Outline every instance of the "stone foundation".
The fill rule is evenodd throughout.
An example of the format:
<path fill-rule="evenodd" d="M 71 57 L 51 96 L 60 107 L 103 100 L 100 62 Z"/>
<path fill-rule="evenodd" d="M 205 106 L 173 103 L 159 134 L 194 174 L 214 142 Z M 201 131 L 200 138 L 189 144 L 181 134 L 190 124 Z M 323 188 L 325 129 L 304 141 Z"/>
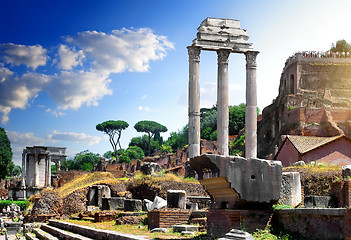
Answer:
<path fill-rule="evenodd" d="M 191 210 L 181 209 L 161 209 L 159 210 L 152 210 L 148 212 L 148 227 L 149 229 L 160 228 L 168 228 L 176 224 L 187 224 L 189 220 L 191 214 Z"/>
<path fill-rule="evenodd" d="M 210 209 L 207 214 L 207 233 L 209 236 L 218 237 L 224 236 L 227 233 L 232 229 L 241 229 L 251 233 L 256 231 L 256 229 L 263 229 L 266 227 L 272 213 L 271 211 L 267 210 L 245 210 L 223 209 Z"/>

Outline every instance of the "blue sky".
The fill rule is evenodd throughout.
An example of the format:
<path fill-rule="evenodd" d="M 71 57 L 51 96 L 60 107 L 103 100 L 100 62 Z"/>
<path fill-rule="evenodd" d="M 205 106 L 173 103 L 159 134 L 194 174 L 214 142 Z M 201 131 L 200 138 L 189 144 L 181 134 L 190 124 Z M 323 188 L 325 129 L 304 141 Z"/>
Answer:
<path fill-rule="evenodd" d="M 241 28 L 246 29 L 255 49 L 260 51 L 257 60 L 258 105 L 261 110 L 277 96 L 280 76 L 285 60 L 295 52 L 306 50 L 324 51 L 330 48 L 332 42 L 341 39 L 351 41 L 350 14 L 350 3 L 346 1 L 306 0 L 286 1 L 270 0 L 266 1 L 206 0 L 199 1 L 191 0 L 108 1 L 86 0 L 35 1 L 0 0 L 0 126 L 4 127 L 11 141 L 15 164 L 21 164 L 21 150 L 27 146 L 42 145 L 66 147 L 68 156 L 84 150 L 102 154 L 111 148 L 105 134 L 95 130 L 96 124 L 108 120 L 126 120 L 130 126 L 122 134 L 122 146 L 126 148 L 131 138 L 140 135 L 133 127 L 139 120 L 154 120 L 166 126 L 170 130 L 163 135 L 167 139 L 169 132 L 181 130 L 187 121 L 188 57 L 186 48 L 196 36 L 196 29 L 206 17 L 225 18 L 241 20 Z M 216 54 L 212 52 L 202 52 L 200 65 L 201 107 L 210 107 L 216 103 Z M 231 54 L 229 64 L 230 104 L 239 104 L 245 101 L 245 56 Z"/>

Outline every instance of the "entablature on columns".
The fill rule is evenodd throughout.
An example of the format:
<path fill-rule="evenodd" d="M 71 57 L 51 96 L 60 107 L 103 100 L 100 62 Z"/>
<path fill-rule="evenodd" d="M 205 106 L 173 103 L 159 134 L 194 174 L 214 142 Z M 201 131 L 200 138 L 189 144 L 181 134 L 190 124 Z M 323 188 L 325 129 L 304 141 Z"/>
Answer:
<path fill-rule="evenodd" d="M 245 53 L 249 51 L 253 51 L 252 43 L 248 42 L 249 37 L 245 29 L 240 29 L 240 20 L 226 19 L 210 18 L 206 18 L 200 25 L 198 29 L 197 36 L 192 43 L 192 47 L 198 47 L 202 50 L 216 51 L 226 49 L 234 53 Z"/>

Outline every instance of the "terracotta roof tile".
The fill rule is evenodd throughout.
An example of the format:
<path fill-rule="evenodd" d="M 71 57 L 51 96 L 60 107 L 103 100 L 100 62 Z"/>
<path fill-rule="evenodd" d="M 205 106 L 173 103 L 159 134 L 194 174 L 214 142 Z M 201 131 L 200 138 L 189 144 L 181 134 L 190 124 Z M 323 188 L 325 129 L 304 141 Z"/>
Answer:
<path fill-rule="evenodd" d="M 333 141 L 344 136 L 345 135 L 341 135 L 333 137 L 325 137 L 305 136 L 299 136 L 287 135 L 287 137 L 294 146 L 300 153 L 301 154 L 303 154 L 321 146 L 325 144 Z"/>

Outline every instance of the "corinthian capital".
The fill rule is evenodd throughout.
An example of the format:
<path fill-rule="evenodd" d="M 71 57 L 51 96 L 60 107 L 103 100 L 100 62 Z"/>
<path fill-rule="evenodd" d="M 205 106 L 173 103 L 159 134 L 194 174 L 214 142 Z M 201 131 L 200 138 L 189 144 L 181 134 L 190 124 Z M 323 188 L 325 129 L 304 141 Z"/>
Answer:
<path fill-rule="evenodd" d="M 250 51 L 245 53 L 246 59 L 246 68 L 255 68 L 257 67 L 256 58 L 259 52 L 257 51 Z"/>
<path fill-rule="evenodd" d="M 200 61 L 200 50 L 201 52 L 200 48 L 196 47 L 192 47 L 191 46 L 187 47 L 188 49 L 189 61 Z"/>
<path fill-rule="evenodd" d="M 217 52 L 218 60 L 217 58 L 218 62 L 219 63 L 228 63 L 229 55 L 231 51 L 226 49 L 221 49 L 223 50 L 218 50 Z"/>

